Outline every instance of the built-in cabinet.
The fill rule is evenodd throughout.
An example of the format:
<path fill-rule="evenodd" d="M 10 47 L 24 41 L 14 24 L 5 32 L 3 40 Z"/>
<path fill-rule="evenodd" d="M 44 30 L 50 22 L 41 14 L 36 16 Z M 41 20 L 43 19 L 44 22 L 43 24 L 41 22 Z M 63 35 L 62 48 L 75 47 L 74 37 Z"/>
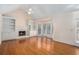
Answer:
<path fill-rule="evenodd" d="M 3 31 L 7 32 L 10 31 L 8 32 L 12 31 L 15 31 L 15 19 L 14 19 L 10 17 L 3 17 Z"/>
<path fill-rule="evenodd" d="M 10 39 L 14 39 L 13 38 L 15 35 L 15 19 L 13 17 L 9 16 L 2 16 L 3 21 L 1 22 L 3 22 L 2 27 L 2 40 Z"/>

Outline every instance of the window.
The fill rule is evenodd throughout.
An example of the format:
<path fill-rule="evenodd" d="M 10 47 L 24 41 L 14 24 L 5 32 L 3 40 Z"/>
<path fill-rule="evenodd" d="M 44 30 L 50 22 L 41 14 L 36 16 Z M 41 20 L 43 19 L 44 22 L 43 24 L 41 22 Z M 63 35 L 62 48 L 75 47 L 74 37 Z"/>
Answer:
<path fill-rule="evenodd" d="M 36 25 L 37 24 L 33 23 L 33 30 L 36 30 Z"/>
<path fill-rule="evenodd" d="M 41 35 L 41 26 L 42 25 L 38 24 L 38 35 Z"/>
<path fill-rule="evenodd" d="M 43 34 L 45 34 L 46 30 L 46 24 L 43 24 Z"/>
<path fill-rule="evenodd" d="M 47 23 L 45 24 L 38 24 L 38 35 L 47 35 L 52 34 L 53 30 L 52 24 Z"/>
<path fill-rule="evenodd" d="M 31 25 L 28 25 L 28 29 L 26 33 L 27 36 L 31 35 L 30 34 L 31 29 Z"/>
<path fill-rule="evenodd" d="M 31 25 L 29 25 L 29 31 L 31 31 Z"/>
<path fill-rule="evenodd" d="M 47 24 L 47 34 L 51 34 L 51 24 Z"/>

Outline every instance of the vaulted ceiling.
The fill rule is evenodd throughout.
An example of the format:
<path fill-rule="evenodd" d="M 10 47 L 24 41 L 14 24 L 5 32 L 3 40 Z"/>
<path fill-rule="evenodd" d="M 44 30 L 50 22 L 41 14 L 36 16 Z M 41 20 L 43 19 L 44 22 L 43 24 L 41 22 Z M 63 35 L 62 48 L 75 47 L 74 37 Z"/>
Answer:
<path fill-rule="evenodd" d="M 0 7 L 0 13 L 5 13 L 18 9 L 16 8 L 21 8 L 25 10 L 27 13 L 28 11 L 28 9 L 31 8 L 33 10 L 31 12 L 33 13 L 31 14 L 33 18 L 38 18 L 42 17 L 49 16 L 60 13 L 69 12 L 70 12 L 74 11 L 79 10 L 79 5 L 77 4 L 20 4 L 22 5 L 18 4 L 1 4 Z"/>

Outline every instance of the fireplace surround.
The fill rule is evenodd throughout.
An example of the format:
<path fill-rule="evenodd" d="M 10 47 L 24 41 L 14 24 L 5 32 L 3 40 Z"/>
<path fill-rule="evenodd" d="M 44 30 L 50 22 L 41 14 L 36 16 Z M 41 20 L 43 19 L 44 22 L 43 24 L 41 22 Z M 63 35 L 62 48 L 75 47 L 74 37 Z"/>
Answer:
<path fill-rule="evenodd" d="M 25 36 L 26 35 L 26 31 L 19 31 L 19 36 Z"/>

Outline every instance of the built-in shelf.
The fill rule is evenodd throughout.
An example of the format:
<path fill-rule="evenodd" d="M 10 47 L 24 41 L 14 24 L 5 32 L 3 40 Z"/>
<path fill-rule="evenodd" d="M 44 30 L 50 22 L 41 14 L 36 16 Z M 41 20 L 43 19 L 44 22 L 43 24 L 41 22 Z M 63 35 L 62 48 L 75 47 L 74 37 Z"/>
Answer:
<path fill-rule="evenodd" d="M 8 27 L 8 30 L 15 31 L 15 19 L 13 18 L 12 20 L 12 17 L 11 17 L 7 16 L 9 17 L 5 17 L 3 18 L 4 24 L 2 24 L 6 27 Z M 6 26 L 5 24 L 6 22 Z"/>

